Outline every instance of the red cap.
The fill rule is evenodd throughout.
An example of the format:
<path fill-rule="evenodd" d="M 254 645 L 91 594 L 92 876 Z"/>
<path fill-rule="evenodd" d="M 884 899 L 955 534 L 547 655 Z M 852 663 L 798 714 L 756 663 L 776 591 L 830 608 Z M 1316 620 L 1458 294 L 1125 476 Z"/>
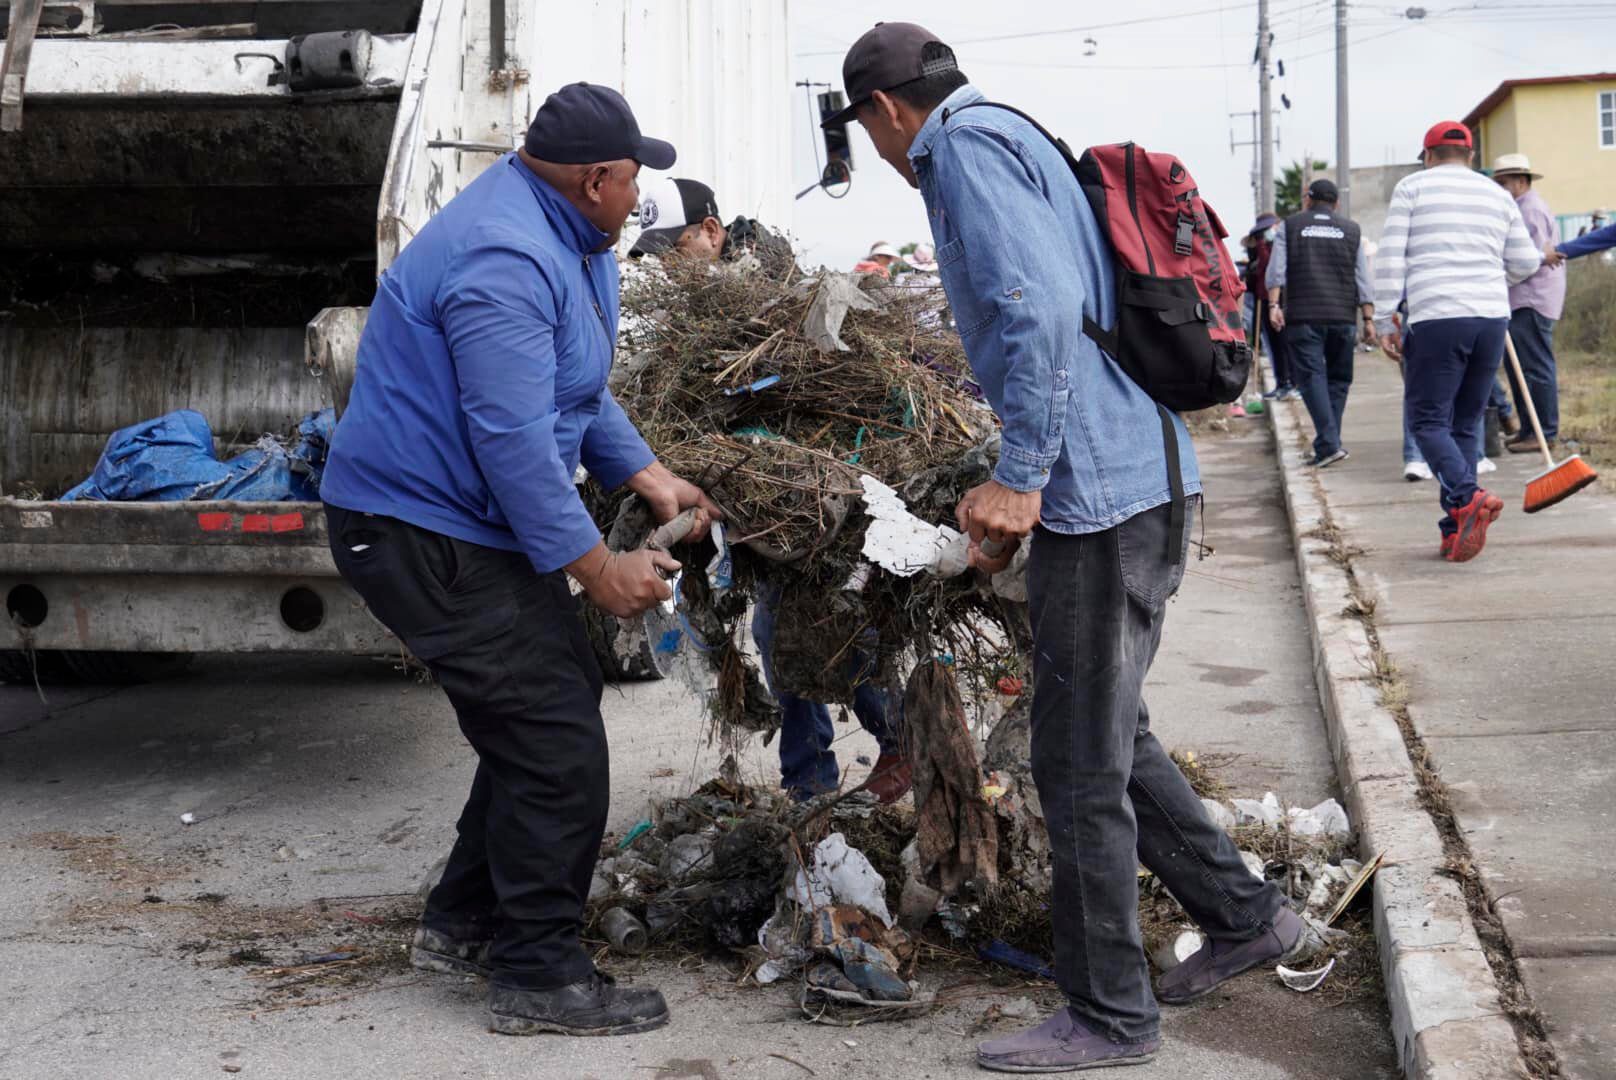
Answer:
<path fill-rule="evenodd" d="M 1473 148 L 1472 133 L 1463 123 L 1456 121 L 1444 121 L 1438 123 L 1429 129 L 1424 138 L 1423 148 L 1427 150 L 1440 145 L 1462 146 L 1466 148 Z"/>

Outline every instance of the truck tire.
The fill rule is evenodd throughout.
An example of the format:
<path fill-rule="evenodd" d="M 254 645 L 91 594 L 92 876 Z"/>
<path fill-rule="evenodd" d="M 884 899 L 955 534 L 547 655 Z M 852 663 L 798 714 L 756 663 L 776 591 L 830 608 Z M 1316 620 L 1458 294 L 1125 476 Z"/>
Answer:
<path fill-rule="evenodd" d="M 192 653 L 165 653 L 64 650 L 57 653 L 70 681 L 84 684 L 107 685 L 125 685 L 159 681 L 177 675 L 189 668 L 193 660 Z"/>
<path fill-rule="evenodd" d="M 671 658 L 655 648 L 671 625 L 671 619 L 656 608 L 636 620 L 636 628 L 643 628 L 627 649 L 621 650 L 617 647 L 621 638 L 630 631 L 631 624 L 607 613 L 585 600 L 581 606 L 586 630 L 605 679 L 612 683 L 662 680 L 671 672 Z"/>

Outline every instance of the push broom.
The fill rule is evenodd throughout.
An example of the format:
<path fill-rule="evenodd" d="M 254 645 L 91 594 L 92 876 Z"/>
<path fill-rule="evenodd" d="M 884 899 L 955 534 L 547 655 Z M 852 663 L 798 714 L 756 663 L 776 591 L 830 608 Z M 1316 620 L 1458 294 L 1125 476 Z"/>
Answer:
<path fill-rule="evenodd" d="M 1597 472 L 1578 455 L 1573 455 L 1557 465 L 1554 461 L 1545 438 L 1530 393 L 1522 393 L 1522 400 L 1545 463 L 1545 470 L 1529 479 L 1525 491 L 1524 512 L 1534 513 L 1560 502 L 1593 483 L 1598 477 Z M 1527 386 L 1513 341 L 1507 331 L 1505 338 L 1507 356 L 1518 385 L 1525 390 Z"/>

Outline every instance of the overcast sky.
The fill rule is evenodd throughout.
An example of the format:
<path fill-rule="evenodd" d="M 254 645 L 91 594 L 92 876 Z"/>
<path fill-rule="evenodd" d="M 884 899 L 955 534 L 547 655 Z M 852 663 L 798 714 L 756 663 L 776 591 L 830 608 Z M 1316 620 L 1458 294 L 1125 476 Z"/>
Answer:
<path fill-rule="evenodd" d="M 1250 147 L 1229 148 L 1231 127 L 1237 140 L 1250 140 L 1251 118 L 1227 115 L 1257 108 L 1255 1 L 1153 0 L 1053 3 L 1024 0 L 887 0 L 793 0 L 794 77 L 841 85 L 840 64 L 848 44 L 878 19 L 919 22 L 955 47 L 962 69 L 983 93 L 1032 113 L 1075 148 L 1132 138 L 1148 150 L 1175 152 L 1185 163 L 1232 233 L 1241 234 L 1254 218 Z M 1355 167 L 1414 159 L 1424 130 L 1440 119 L 1460 119 L 1503 79 L 1616 70 L 1616 0 L 1420 0 L 1429 15 L 1417 22 L 1400 15 L 1411 3 L 1354 3 L 1349 7 L 1352 158 Z M 835 201 L 819 190 L 797 202 L 793 227 L 806 263 L 848 267 L 876 240 L 930 240 L 921 198 L 884 163 L 853 124 L 854 182 L 846 197 Z M 1334 0 L 1270 0 L 1275 58 L 1284 62 L 1286 75 L 1274 82 L 1274 107 L 1286 93 L 1293 106 L 1278 117 L 1277 165 L 1301 159 L 1305 150 L 1334 164 Z M 806 187 L 817 176 L 809 105 L 798 88 L 794 188 Z M 1135 20 L 1135 24 L 1056 33 L 1067 28 Z M 970 40 L 1024 34 L 1011 40 Z"/>

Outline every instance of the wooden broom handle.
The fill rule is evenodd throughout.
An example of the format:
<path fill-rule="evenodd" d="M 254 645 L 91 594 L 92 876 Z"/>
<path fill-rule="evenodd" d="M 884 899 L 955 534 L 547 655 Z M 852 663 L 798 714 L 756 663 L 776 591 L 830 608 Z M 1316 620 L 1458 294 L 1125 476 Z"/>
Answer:
<path fill-rule="evenodd" d="M 1525 380 L 1512 338 L 1506 328 L 1505 337 L 1506 353 L 1518 385 L 1521 389 L 1522 402 L 1531 424 L 1544 460 L 1546 468 L 1552 469 L 1555 464 L 1542 431 L 1529 388 Z"/>

